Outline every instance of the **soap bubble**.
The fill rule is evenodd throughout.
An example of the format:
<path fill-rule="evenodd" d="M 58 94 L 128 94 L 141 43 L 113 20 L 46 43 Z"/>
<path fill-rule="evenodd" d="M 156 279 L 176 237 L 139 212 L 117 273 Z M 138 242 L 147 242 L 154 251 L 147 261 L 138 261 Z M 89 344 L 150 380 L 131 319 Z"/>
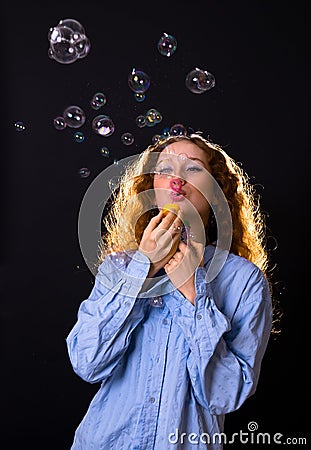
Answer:
<path fill-rule="evenodd" d="M 187 135 L 187 131 L 184 125 L 177 123 L 179 124 L 174 124 L 170 129 L 169 134 L 172 136 Z"/>
<path fill-rule="evenodd" d="M 166 33 L 165 32 L 158 42 L 157 47 L 161 55 L 169 57 L 176 51 L 177 47 L 177 41 L 175 37 Z"/>
<path fill-rule="evenodd" d="M 92 128 L 94 132 L 100 135 L 107 137 L 113 134 L 115 130 L 115 126 L 112 120 L 109 116 L 105 115 L 98 115 L 93 119 L 92 124 Z"/>
<path fill-rule="evenodd" d="M 136 92 L 135 94 L 134 92 L 134 97 L 137 102 L 143 102 L 145 100 L 146 96 L 144 93 L 140 93 Z"/>
<path fill-rule="evenodd" d="M 65 129 L 67 125 L 65 120 L 64 117 L 60 116 L 59 116 L 55 118 L 54 118 L 53 122 L 55 129 L 60 130 L 61 130 Z"/>
<path fill-rule="evenodd" d="M 16 131 L 20 132 L 25 130 L 25 126 L 23 122 L 22 121 L 18 121 L 16 122 L 15 122 L 14 126 Z"/>
<path fill-rule="evenodd" d="M 84 134 L 81 132 L 75 132 L 74 135 L 74 140 L 79 143 L 83 142 L 85 138 Z"/>
<path fill-rule="evenodd" d="M 103 146 L 100 148 L 100 152 L 101 156 L 105 157 L 109 157 L 110 152 L 108 148 L 109 147 Z"/>
<path fill-rule="evenodd" d="M 102 92 L 97 92 L 93 97 L 90 103 L 92 108 L 95 110 L 97 110 L 99 109 L 106 104 L 107 100 L 105 94 L 101 93 Z"/>
<path fill-rule="evenodd" d="M 141 115 L 137 116 L 135 121 L 137 126 L 140 128 L 141 128 L 145 127 L 147 123 L 146 118 L 144 115 Z"/>
<path fill-rule="evenodd" d="M 146 124 L 148 127 L 152 127 L 161 122 L 162 120 L 162 116 L 160 112 L 154 108 L 150 108 L 145 115 L 146 120 Z"/>
<path fill-rule="evenodd" d="M 78 174 L 79 174 L 81 178 L 87 178 L 90 174 L 90 170 L 88 168 L 84 167 L 82 168 L 80 168 L 78 172 Z"/>
<path fill-rule="evenodd" d="M 124 145 L 129 145 L 133 144 L 134 140 L 134 136 L 131 133 L 127 132 L 125 133 L 123 133 L 121 137 L 121 140 Z"/>
<path fill-rule="evenodd" d="M 86 120 L 86 116 L 83 110 L 79 106 L 73 105 L 66 108 L 63 113 L 63 117 L 67 125 L 72 128 L 78 128 L 82 127 Z"/>
<path fill-rule="evenodd" d="M 51 27 L 48 33 L 48 38 L 50 45 L 48 52 L 49 57 L 62 64 L 69 64 L 74 62 L 78 59 L 84 58 L 89 53 L 90 47 L 90 40 L 86 37 L 84 28 L 76 19 L 65 19 L 60 21 L 56 27 Z"/>
<path fill-rule="evenodd" d="M 170 135 L 170 128 L 167 127 L 163 129 L 162 135 L 165 137 L 169 137 Z"/>
<path fill-rule="evenodd" d="M 188 73 L 186 77 L 185 83 L 187 88 L 193 93 L 200 94 L 209 90 L 215 86 L 215 78 L 210 72 L 197 68 L 195 68 Z"/>
<path fill-rule="evenodd" d="M 153 144 L 157 144 L 162 138 L 163 137 L 159 134 L 157 134 L 152 137 L 152 142 Z"/>
<path fill-rule="evenodd" d="M 150 85 L 150 79 L 149 77 L 144 71 L 133 68 L 131 73 L 128 77 L 128 84 L 131 90 L 135 93 L 136 93 L 140 94 L 145 92 L 149 89 Z"/>

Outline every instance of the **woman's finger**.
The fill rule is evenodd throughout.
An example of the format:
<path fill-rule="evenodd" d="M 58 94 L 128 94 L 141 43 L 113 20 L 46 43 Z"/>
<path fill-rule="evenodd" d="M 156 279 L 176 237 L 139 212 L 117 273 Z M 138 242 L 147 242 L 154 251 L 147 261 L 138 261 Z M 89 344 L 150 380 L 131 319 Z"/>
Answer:
<path fill-rule="evenodd" d="M 173 255 L 172 259 L 173 259 L 179 263 L 183 258 L 183 256 L 184 256 L 182 252 L 177 250 L 175 254 Z"/>
<path fill-rule="evenodd" d="M 166 273 L 170 273 L 175 269 L 178 264 L 178 262 L 172 258 L 171 258 L 168 263 L 164 266 L 164 268 L 166 272 Z"/>
<path fill-rule="evenodd" d="M 164 229 L 168 230 L 174 223 L 174 226 L 181 226 L 181 221 L 179 217 L 174 213 L 170 211 L 163 219 L 159 225 L 159 229 Z"/>
<path fill-rule="evenodd" d="M 184 243 L 186 242 L 180 241 L 178 248 L 180 252 L 181 252 L 184 256 L 186 252 L 188 247 L 187 244 Z"/>
<path fill-rule="evenodd" d="M 158 226 L 161 221 L 163 214 L 161 209 L 160 211 L 157 215 L 152 218 L 146 227 L 145 230 L 152 231 Z"/>

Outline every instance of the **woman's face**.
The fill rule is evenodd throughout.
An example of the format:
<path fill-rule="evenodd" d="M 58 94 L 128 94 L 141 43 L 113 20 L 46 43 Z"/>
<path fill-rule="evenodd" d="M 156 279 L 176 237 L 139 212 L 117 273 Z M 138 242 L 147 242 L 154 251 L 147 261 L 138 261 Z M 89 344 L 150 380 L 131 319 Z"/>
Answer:
<path fill-rule="evenodd" d="M 168 145 L 160 154 L 157 161 L 154 178 L 154 187 L 157 206 L 161 209 L 166 203 L 174 203 L 179 206 L 184 217 L 191 220 L 199 213 L 205 227 L 207 226 L 210 208 L 208 200 L 211 200 L 212 190 L 212 178 L 209 174 L 210 169 L 206 152 L 192 142 L 186 141 L 179 141 Z"/>

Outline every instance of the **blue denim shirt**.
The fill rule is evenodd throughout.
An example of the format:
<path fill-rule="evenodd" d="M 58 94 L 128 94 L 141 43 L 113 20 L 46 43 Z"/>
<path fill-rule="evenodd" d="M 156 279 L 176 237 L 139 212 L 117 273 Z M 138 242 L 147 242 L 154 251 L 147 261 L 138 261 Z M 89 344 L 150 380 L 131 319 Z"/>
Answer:
<path fill-rule="evenodd" d="M 221 272 L 208 284 L 205 275 L 214 251 L 214 246 L 206 246 L 204 258 L 204 267 L 197 268 L 195 274 L 196 297 L 194 306 L 172 285 L 167 276 L 162 277 L 141 297 L 142 287 L 150 266 L 149 259 L 137 251 L 130 260 L 108 256 L 99 267 L 90 296 L 80 304 L 77 321 L 66 340 L 71 363 L 75 372 L 84 380 L 91 383 L 101 382 L 99 389 L 75 433 L 71 450 L 122 450 L 221 449 L 223 440 L 218 434 L 224 432 L 224 414 L 237 410 L 256 389 L 262 360 L 269 338 L 272 322 L 272 306 L 268 281 L 258 267 L 244 258 L 229 253 Z"/>

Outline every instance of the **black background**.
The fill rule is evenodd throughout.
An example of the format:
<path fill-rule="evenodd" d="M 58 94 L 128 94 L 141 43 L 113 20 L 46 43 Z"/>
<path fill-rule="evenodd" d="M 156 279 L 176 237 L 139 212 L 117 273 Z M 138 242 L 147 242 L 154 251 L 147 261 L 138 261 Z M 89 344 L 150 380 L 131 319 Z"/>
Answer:
<path fill-rule="evenodd" d="M 307 7 L 301 2 L 285 3 L 255 0 L 250 2 L 212 1 L 179 3 L 165 2 L 130 2 L 126 5 L 91 0 L 83 2 L 5 2 L 2 6 L 2 156 L 1 292 L 1 407 L 2 411 L 0 445 L 2 449 L 69 450 L 74 432 L 98 386 L 85 383 L 74 374 L 69 362 L 65 339 L 75 322 L 79 303 L 90 294 L 94 277 L 85 263 L 79 247 L 77 227 L 80 204 L 90 183 L 116 159 L 137 154 L 151 143 L 152 136 L 177 122 L 199 131 L 224 147 L 235 160 L 241 162 L 262 196 L 262 207 L 269 215 L 267 222 L 272 261 L 276 266 L 274 279 L 280 286 L 280 300 L 284 311 L 281 336 L 269 342 L 257 391 L 238 411 L 228 415 L 226 420 L 227 434 L 247 430 L 247 423 L 256 421 L 260 432 L 281 433 L 286 437 L 307 437 L 308 427 L 309 341 L 307 337 L 309 293 L 307 276 L 309 245 L 309 220 L 310 62 Z M 87 57 L 66 66 L 48 58 L 48 30 L 64 18 L 74 18 L 84 26 L 92 48 Z M 73 141 L 73 129 L 55 130 L 52 120 L 70 105 L 78 105 L 84 109 L 88 120 L 81 129 L 86 136 L 83 143 Z M 105 111 L 116 123 L 116 132 L 109 138 L 94 135 L 90 123 L 97 113 L 90 106 L 90 99 L 97 90 L 107 95 Z M 187 72 L 196 67 L 210 71 L 216 77 L 216 87 L 197 96 L 186 89 L 184 82 Z M 151 83 L 144 102 L 137 104 L 126 80 L 133 67 L 141 68 L 150 75 Z M 163 114 L 163 121 L 154 127 L 139 129 L 135 123 L 136 116 L 150 108 L 156 108 Z M 178 44 L 176 53 L 169 58 L 160 55 L 156 46 L 164 31 L 176 37 Z M 126 130 L 134 134 L 135 143 L 126 147 L 119 138 Z M 98 151 L 103 143 L 110 148 L 110 158 L 103 158 Z M 77 171 L 86 166 L 91 172 L 88 178 L 80 178 Z M 24 121 L 25 131 L 16 132 L 14 122 Z M 260 448 L 249 443 L 240 448 Z"/>

